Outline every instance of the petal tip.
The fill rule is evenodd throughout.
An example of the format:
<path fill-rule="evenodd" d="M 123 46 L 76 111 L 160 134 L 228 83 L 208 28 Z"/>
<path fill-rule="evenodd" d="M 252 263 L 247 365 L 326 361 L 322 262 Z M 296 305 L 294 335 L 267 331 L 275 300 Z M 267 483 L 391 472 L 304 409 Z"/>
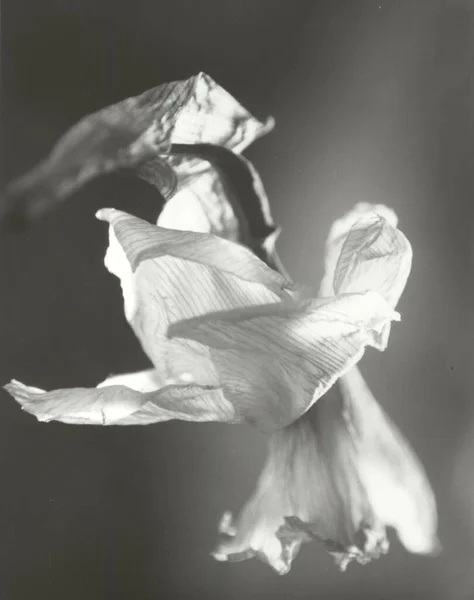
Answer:
<path fill-rule="evenodd" d="M 115 209 L 109 208 L 102 208 L 104 209 L 100 209 L 95 213 L 95 217 L 99 220 L 107 222 L 110 222 L 111 218 L 112 218 L 113 214 L 117 212 Z"/>

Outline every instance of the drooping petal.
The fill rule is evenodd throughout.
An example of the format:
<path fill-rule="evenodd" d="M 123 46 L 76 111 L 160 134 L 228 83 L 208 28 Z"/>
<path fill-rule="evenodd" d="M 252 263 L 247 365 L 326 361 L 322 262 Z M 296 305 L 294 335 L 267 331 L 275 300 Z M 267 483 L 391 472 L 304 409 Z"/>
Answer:
<path fill-rule="evenodd" d="M 270 436 L 268 457 L 255 491 L 241 512 L 234 525 L 227 513 L 220 528 L 221 538 L 214 555 L 217 560 L 237 560 L 257 556 L 281 574 L 287 573 L 303 542 L 320 541 L 333 555 L 342 571 L 352 559 L 364 564 L 389 550 L 384 528 L 372 510 L 357 471 L 353 442 L 343 417 L 342 397 L 331 394 L 319 400 L 300 420 Z"/>
<path fill-rule="evenodd" d="M 437 514 L 435 498 L 423 467 L 406 440 L 377 403 L 359 371 L 356 367 L 349 372 L 339 381 L 344 401 L 344 416 L 355 445 L 357 456 L 357 468 L 373 510 L 381 522 L 396 529 L 400 539 L 408 550 L 415 553 L 436 553 L 440 547 L 437 537 Z"/>
<path fill-rule="evenodd" d="M 192 384 L 180 383 L 171 384 L 156 390 L 142 393 L 122 385 L 110 385 L 93 389 L 83 388 L 60 389 L 49 392 L 25 385 L 14 380 L 4 387 L 20 404 L 24 410 L 35 416 L 40 421 L 58 421 L 69 424 L 110 425 L 145 425 L 175 419 L 190 421 L 212 421 L 235 422 L 235 413 L 233 407 L 225 398 L 221 389 Z"/>
<path fill-rule="evenodd" d="M 135 97 L 129 98 L 86 117 L 69 130 L 56 144 L 48 157 L 28 173 L 10 184 L 7 188 L 2 218 L 5 225 L 25 224 L 68 196 L 88 181 L 99 175 L 125 169 L 131 170 L 154 184 L 166 199 L 174 193 L 178 177 L 173 167 L 186 169 L 186 161 L 178 157 L 170 164 L 171 144 L 220 144 L 238 153 L 253 141 L 273 128 L 273 119 L 268 119 L 263 123 L 254 118 L 229 94 L 203 72 L 186 80 L 160 85 Z"/>

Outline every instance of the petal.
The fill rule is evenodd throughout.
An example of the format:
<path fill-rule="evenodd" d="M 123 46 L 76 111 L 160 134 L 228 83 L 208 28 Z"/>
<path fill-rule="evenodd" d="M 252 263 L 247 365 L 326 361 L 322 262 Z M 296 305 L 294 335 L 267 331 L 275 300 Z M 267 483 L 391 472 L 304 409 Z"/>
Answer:
<path fill-rule="evenodd" d="M 146 392 L 154 391 L 166 385 L 166 382 L 161 381 L 159 375 L 155 369 L 148 369 L 143 371 L 109 376 L 103 381 L 97 385 L 97 388 L 112 386 L 123 386 L 143 393 Z"/>
<path fill-rule="evenodd" d="M 109 385 L 104 387 L 91 389 L 83 388 L 61 389 L 49 392 L 27 386 L 14 380 L 4 387 L 21 405 L 23 409 L 33 415 L 40 421 L 49 421 L 53 420 L 71 424 L 120 425 L 143 425 L 175 419 L 190 421 L 215 421 L 234 422 L 235 416 L 232 405 L 226 401 L 220 389 L 188 384 L 171 384 L 157 390 L 142 393 L 121 385 Z"/>
<path fill-rule="evenodd" d="M 179 230 L 185 230 L 206 233 L 211 233 L 232 241 L 239 241 L 239 229 L 238 220 L 224 189 L 223 182 L 218 172 L 210 163 L 206 162 L 200 173 L 188 177 L 180 185 L 175 195 L 166 202 L 160 214 L 157 222 L 158 226 Z"/>
<path fill-rule="evenodd" d="M 339 381 L 344 401 L 345 416 L 356 446 L 358 471 L 366 489 L 370 503 L 379 520 L 385 524 L 395 528 L 401 541 L 409 551 L 417 553 L 436 553 L 440 547 L 437 537 L 437 514 L 435 498 L 424 469 L 406 440 L 384 412 L 371 393 L 358 369 L 354 368 Z"/>
<path fill-rule="evenodd" d="M 274 120 L 270 117 L 263 123 L 256 119 L 244 108 L 225 90 L 220 86 L 208 75 L 200 72 L 194 79 L 193 92 L 184 106 L 174 127 L 171 140 L 173 144 L 199 144 L 203 143 L 224 146 L 235 152 L 240 153 L 255 140 L 272 130 L 274 126 Z"/>
<path fill-rule="evenodd" d="M 102 209 L 97 214 L 98 218 L 110 223 L 119 242 L 134 272 L 140 263 L 149 259 L 158 259 L 166 256 L 206 267 L 227 276 L 232 276 L 247 282 L 259 283 L 280 296 L 284 289 L 293 289 L 295 286 L 260 260 L 248 249 L 224 239 L 213 235 L 187 231 L 178 231 L 155 226 L 121 211 L 113 209 Z"/>
<path fill-rule="evenodd" d="M 369 289 L 379 292 L 392 307 L 396 306 L 407 281 L 410 272 L 412 259 L 412 252 L 410 244 L 402 232 L 391 226 L 387 220 L 375 213 L 370 213 L 357 221 L 352 227 L 343 245 L 334 274 L 333 286 L 336 293 L 350 293 Z"/>
<path fill-rule="evenodd" d="M 381 205 L 358 204 L 354 209 L 333 225 L 326 245 L 325 272 L 320 289 L 320 295 L 330 296 L 336 293 L 345 293 L 358 292 L 369 289 L 379 292 L 394 309 L 402 293 L 411 269 L 412 253 L 410 244 L 402 232 L 396 228 L 396 216 L 391 210 Z M 378 337 L 377 344 L 378 349 L 382 350 L 386 348 L 390 331 L 390 324 L 387 325 Z"/>
<path fill-rule="evenodd" d="M 303 542 L 317 541 L 323 544 L 334 556 L 342 571 L 352 559 L 364 564 L 389 550 L 384 529 L 373 513 L 358 475 L 354 459 L 354 447 L 343 417 L 341 396 L 333 398 L 327 396 L 315 404 L 307 414 L 293 424 L 270 436 L 268 457 L 254 493 L 241 512 L 234 525 L 227 514 L 220 528 L 221 540 L 214 554 L 218 560 L 233 560 L 235 556 L 248 558 L 254 555 L 266 561 L 280 574 L 287 573 Z"/>
<path fill-rule="evenodd" d="M 232 227 L 239 229 L 238 240 L 251 248 L 276 230 L 270 212 L 268 199 L 258 173 L 250 162 L 227 148 L 208 144 L 190 145 L 172 145 L 173 161 L 181 161 L 175 168 L 179 178 L 179 189 L 177 195 L 191 195 L 199 199 L 205 208 L 213 227 L 211 232 L 230 239 L 224 222 L 222 226 L 216 216 L 223 211 L 230 212 L 235 222 Z"/>
<path fill-rule="evenodd" d="M 120 169 L 130 169 L 154 184 L 166 198 L 173 193 L 176 181 L 167 156 L 172 143 L 196 144 L 201 143 L 224 145 L 238 153 L 254 140 L 273 128 L 273 119 L 268 119 L 264 124 L 251 116 L 241 105 L 203 72 L 186 80 L 160 85 L 135 97 L 129 98 L 86 117 L 69 130 L 56 144 L 48 157 L 31 171 L 8 186 L 2 219 L 5 224 L 12 226 L 26 223 L 69 195 L 94 177 Z"/>
<path fill-rule="evenodd" d="M 207 347 L 201 343 L 185 340 L 170 340 L 167 335 L 168 326 L 173 323 L 215 311 L 222 311 L 277 302 L 287 293 L 281 290 L 285 280 L 260 261 L 247 249 L 210 235 L 173 231 L 152 226 L 132 217 L 124 216 L 121 229 L 116 223 L 109 229 L 110 242 L 105 261 L 107 268 L 120 278 L 124 297 L 125 315 L 155 368 L 157 376 L 162 383 L 170 379 L 178 379 L 184 375 L 200 385 L 219 386 L 219 378 Z M 140 252 L 141 244 L 152 244 L 154 258 L 147 258 L 138 263 L 135 272 L 132 268 L 134 253 Z M 112 216 L 125 214 L 111 211 Z M 182 239 L 190 240 L 187 246 Z"/>
<path fill-rule="evenodd" d="M 168 337 L 194 341 L 208 348 L 226 397 L 232 402 L 240 417 L 266 431 L 284 427 L 298 418 L 333 385 L 338 378 L 360 360 L 367 345 L 375 345 L 375 339 L 388 321 L 398 318 L 379 294 L 372 292 L 340 296 L 326 301 L 314 301 L 274 303 L 257 307 L 252 306 L 203 315 L 173 324 L 168 329 Z"/>
<path fill-rule="evenodd" d="M 48 157 L 32 170 L 8 186 L 4 219 L 21 218 L 28 220 L 37 216 L 96 176 L 125 168 L 132 168 L 169 150 L 171 142 L 171 134 L 179 113 L 193 95 L 199 75 L 186 80 L 161 85 L 133 98 L 129 98 L 84 118 L 69 130 L 56 144 Z M 169 169 L 163 164 L 159 168 L 166 173 L 165 180 L 169 181 Z"/>
<path fill-rule="evenodd" d="M 183 162 L 175 167 L 179 180 L 178 192 L 165 205 L 158 220 L 158 226 L 212 233 L 233 241 L 237 241 L 254 251 L 256 255 L 274 269 L 284 273 L 275 249 L 275 243 L 279 233 L 271 216 L 268 199 L 257 171 L 249 161 L 226 148 L 207 144 L 198 145 L 173 145 L 172 150 L 176 159 L 178 151 Z"/>
<path fill-rule="evenodd" d="M 325 273 L 320 289 L 320 296 L 331 296 L 338 291 L 352 292 L 372 289 L 380 292 L 394 309 L 402 292 L 410 271 L 412 255 L 411 247 L 407 239 L 397 228 L 397 218 L 394 212 L 385 206 L 360 203 L 332 225 L 326 244 L 325 261 Z"/>

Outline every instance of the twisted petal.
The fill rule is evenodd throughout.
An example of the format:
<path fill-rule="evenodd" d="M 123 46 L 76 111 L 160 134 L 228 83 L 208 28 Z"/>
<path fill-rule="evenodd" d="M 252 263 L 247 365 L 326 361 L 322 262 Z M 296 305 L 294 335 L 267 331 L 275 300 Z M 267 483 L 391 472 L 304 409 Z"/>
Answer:
<path fill-rule="evenodd" d="M 229 94 L 203 72 L 186 80 L 160 85 L 135 97 L 129 98 L 86 117 L 69 130 L 56 144 L 48 157 L 32 170 L 8 186 L 2 218 L 7 224 L 14 225 L 34 218 L 96 176 L 118 170 L 131 170 L 154 184 L 166 199 L 174 193 L 178 179 L 177 171 L 188 170 L 188 161 L 178 157 L 170 163 L 169 155 L 172 144 L 210 144 L 221 145 L 239 153 L 253 141 L 273 128 L 272 118 L 263 123 L 253 117 Z"/>
<path fill-rule="evenodd" d="M 394 308 L 404 288 L 411 268 L 412 252 L 410 244 L 401 231 L 396 228 L 398 220 L 393 210 L 383 205 L 373 205 L 366 203 L 359 203 L 344 216 L 333 223 L 326 242 L 325 259 L 325 273 L 320 288 L 320 296 L 332 296 L 337 288 L 346 291 L 359 291 L 363 289 L 377 289 Z M 358 289 L 352 289 L 355 284 Z"/>
<path fill-rule="evenodd" d="M 165 205 L 158 220 L 160 226 L 212 233 L 233 241 L 237 241 L 251 249 L 265 261 L 271 251 L 267 246 L 270 238 L 274 245 L 276 228 L 270 213 L 268 199 L 259 175 L 251 163 L 243 157 L 224 147 L 202 144 L 190 146 L 173 145 L 174 158 L 178 153 L 184 162 L 177 169 L 180 179 L 177 193 Z"/>
<path fill-rule="evenodd" d="M 320 295 L 331 296 L 335 293 L 358 292 L 369 289 L 378 291 L 391 306 L 395 308 L 406 284 L 411 269 L 412 257 L 411 245 L 401 231 L 396 227 L 397 221 L 395 213 L 383 205 L 358 204 L 341 219 L 333 223 L 326 245 L 325 272 L 320 288 Z M 378 347 L 382 350 L 386 348 L 390 331 L 390 324 L 387 324 L 377 340 Z"/>
<path fill-rule="evenodd" d="M 21 405 L 23 409 L 33 415 L 40 421 L 49 421 L 54 420 L 70 424 L 109 425 L 143 425 L 175 419 L 190 421 L 219 421 L 232 422 L 235 420 L 233 406 L 226 401 L 220 389 L 192 384 L 171 384 L 154 391 L 142 393 L 121 385 L 114 385 L 91 389 L 83 388 L 61 389 L 49 392 L 24 385 L 17 381 L 13 380 L 4 387 Z"/>

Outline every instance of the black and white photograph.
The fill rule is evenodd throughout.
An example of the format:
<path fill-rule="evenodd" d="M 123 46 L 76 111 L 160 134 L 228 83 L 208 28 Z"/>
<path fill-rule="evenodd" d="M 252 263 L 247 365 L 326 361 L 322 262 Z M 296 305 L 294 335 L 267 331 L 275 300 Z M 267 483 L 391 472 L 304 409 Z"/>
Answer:
<path fill-rule="evenodd" d="M 0 328 L 0 600 L 474 600 L 474 0 L 3 0 L 0 5 L 1 39 Z"/>

